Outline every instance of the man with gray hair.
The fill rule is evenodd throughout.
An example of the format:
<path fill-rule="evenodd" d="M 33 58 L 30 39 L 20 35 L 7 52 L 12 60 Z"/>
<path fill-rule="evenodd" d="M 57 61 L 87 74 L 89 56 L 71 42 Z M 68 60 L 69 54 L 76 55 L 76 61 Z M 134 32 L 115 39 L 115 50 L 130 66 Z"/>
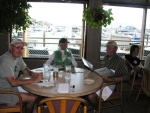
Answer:
<path fill-rule="evenodd" d="M 29 93 L 25 93 L 19 92 L 18 87 L 19 86 L 27 84 L 34 83 L 41 81 L 43 77 L 43 75 L 38 73 L 35 73 L 30 70 L 29 69 L 23 60 L 22 57 L 24 46 L 27 46 L 27 43 L 19 39 L 16 39 L 12 41 L 9 48 L 9 51 L 4 54 L 1 56 L 0 57 L 0 84 L 1 82 L 0 89 L 2 91 L 12 91 L 20 93 L 21 97 L 22 97 L 22 101 L 26 104 L 26 113 L 32 113 L 35 103 L 37 97 L 34 95 Z M 1 94 L 0 97 L 0 103 L 4 103 L 8 105 L 8 106 L 12 106 L 16 105 L 19 101 L 17 97 L 16 96 Z M 32 76 L 31 77 L 31 79 L 27 80 L 18 79 L 18 75 L 21 70 L 24 74 Z"/>
<path fill-rule="evenodd" d="M 106 75 L 102 77 L 105 83 L 114 82 L 126 81 L 130 79 L 130 78 L 127 68 L 125 61 L 121 57 L 116 54 L 118 47 L 117 43 L 116 42 L 111 40 L 112 41 L 108 41 L 106 45 L 106 50 L 107 54 L 101 62 L 100 67 L 100 68 L 104 67 L 108 67 L 106 68 L 113 70 L 115 73 L 116 74 L 112 77 L 108 75 Z M 98 101 L 99 91 L 94 93 L 93 93 L 87 96 L 88 100 L 96 107 L 97 110 L 98 108 Z M 110 96 L 113 91 L 115 87 L 114 85 L 113 88 L 111 88 L 110 94 L 104 94 L 103 92 L 102 96 L 102 99 L 105 100 Z M 104 89 L 105 91 L 105 88 Z"/>

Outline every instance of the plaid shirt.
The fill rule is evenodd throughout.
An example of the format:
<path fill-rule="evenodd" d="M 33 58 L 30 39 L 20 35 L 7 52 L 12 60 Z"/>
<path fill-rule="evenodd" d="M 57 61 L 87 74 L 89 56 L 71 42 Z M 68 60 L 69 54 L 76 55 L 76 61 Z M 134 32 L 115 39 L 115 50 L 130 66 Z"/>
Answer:
<path fill-rule="evenodd" d="M 130 78 L 130 76 L 128 72 L 126 63 L 125 63 L 124 59 L 123 59 L 117 55 L 116 54 L 113 58 L 109 59 L 108 55 L 106 56 L 105 56 L 103 60 L 102 59 L 100 67 L 106 67 L 110 69 L 115 70 L 115 76 L 123 76 L 124 80 L 129 80 Z"/>

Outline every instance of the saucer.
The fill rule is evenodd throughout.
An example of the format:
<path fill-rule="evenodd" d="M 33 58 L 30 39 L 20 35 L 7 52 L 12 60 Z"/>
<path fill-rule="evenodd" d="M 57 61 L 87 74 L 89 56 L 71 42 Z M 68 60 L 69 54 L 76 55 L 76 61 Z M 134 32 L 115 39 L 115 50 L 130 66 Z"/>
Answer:
<path fill-rule="evenodd" d="M 45 87 L 49 87 L 54 86 L 50 83 L 42 83 L 42 86 Z"/>
<path fill-rule="evenodd" d="M 84 83 L 89 84 L 95 83 L 94 82 L 94 80 L 90 79 L 86 79 L 85 78 Z"/>

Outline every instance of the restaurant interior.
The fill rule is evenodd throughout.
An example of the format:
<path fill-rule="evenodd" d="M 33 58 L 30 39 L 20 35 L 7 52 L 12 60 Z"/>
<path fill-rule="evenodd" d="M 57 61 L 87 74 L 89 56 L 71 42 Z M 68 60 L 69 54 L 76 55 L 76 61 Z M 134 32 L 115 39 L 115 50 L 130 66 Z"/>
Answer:
<path fill-rule="evenodd" d="M 144 42 L 146 22 L 146 16 L 147 12 L 150 7 L 150 1 L 148 0 L 27 0 L 27 2 L 42 2 L 49 3 L 47 2 L 58 3 L 74 3 L 85 4 L 86 7 L 95 7 L 95 3 L 100 4 L 111 6 L 130 7 L 138 8 L 142 8 L 143 10 L 143 15 L 141 23 L 142 23 L 141 30 L 141 42 L 139 46 L 141 47 L 141 49 L 139 57 L 142 61 L 144 64 L 145 57 L 143 56 L 144 54 Z M 82 36 L 84 43 L 83 49 L 80 58 L 81 56 L 81 58 L 76 60 L 79 68 L 87 69 L 84 65 L 81 59 L 82 57 L 83 57 L 92 63 L 95 69 L 99 68 L 99 65 L 101 61 L 100 58 L 101 38 L 102 34 L 101 36 L 102 31 L 100 28 L 95 30 L 86 25 L 86 24 L 87 23 L 83 22 L 83 32 L 82 31 L 83 35 Z M 140 96 L 137 102 L 135 104 L 135 99 L 138 93 L 139 92 L 132 92 L 132 94 L 129 99 L 129 92 L 131 87 L 132 86 L 125 82 L 123 85 L 123 109 L 124 113 L 149 113 L 146 111 L 148 111 L 150 104 L 150 99 L 148 96 L 144 95 L 140 95 Z M 0 56 L 9 50 L 9 45 L 12 38 L 12 36 L 9 32 L 8 34 L 4 34 L 1 36 L 0 37 Z M 49 58 L 29 58 L 23 57 L 24 60 L 30 69 L 33 69 L 42 67 L 44 62 Z M 113 108 L 106 110 L 103 111 L 103 113 L 121 113 L 119 106 L 118 108 Z M 90 111 L 87 113 L 94 113 L 94 111 Z"/>

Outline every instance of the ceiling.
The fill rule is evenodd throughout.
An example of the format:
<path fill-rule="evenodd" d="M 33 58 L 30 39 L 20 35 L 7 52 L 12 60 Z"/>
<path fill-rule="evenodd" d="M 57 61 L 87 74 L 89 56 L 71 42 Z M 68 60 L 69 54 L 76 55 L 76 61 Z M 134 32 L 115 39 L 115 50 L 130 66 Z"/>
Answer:
<path fill-rule="evenodd" d="M 150 6 L 150 0 L 103 0 L 103 3 L 111 4 L 112 6 L 112 4 L 121 5 L 133 6 L 137 6 L 141 7 Z"/>
<path fill-rule="evenodd" d="M 103 1 L 103 5 L 104 4 L 110 5 L 108 4 L 113 5 L 117 5 L 121 6 L 119 5 L 126 6 L 130 6 L 141 7 L 145 7 L 146 6 L 147 7 L 148 6 L 149 8 L 150 4 L 150 0 L 101 0 Z M 26 0 L 29 2 L 53 2 L 66 3 L 66 2 L 69 3 L 84 3 L 86 1 L 87 2 L 90 0 Z"/>

